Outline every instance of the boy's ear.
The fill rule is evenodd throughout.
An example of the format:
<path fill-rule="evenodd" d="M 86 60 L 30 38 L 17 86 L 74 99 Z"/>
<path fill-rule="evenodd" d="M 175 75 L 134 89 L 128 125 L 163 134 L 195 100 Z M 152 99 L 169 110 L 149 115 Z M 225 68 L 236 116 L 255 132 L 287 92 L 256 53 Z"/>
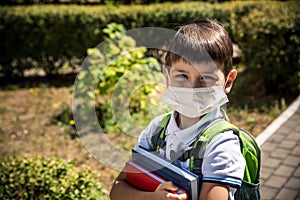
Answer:
<path fill-rule="evenodd" d="M 229 93 L 235 80 L 237 76 L 237 70 L 233 69 L 229 72 L 229 73 L 227 77 L 227 80 L 225 82 L 224 91 L 225 93 Z"/>

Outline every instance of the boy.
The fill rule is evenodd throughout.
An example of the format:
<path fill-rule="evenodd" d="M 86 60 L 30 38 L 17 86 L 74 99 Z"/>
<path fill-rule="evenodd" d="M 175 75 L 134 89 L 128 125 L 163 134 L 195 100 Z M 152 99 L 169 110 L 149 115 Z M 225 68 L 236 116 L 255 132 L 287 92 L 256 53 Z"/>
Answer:
<path fill-rule="evenodd" d="M 223 26 L 217 22 L 209 19 L 201 19 L 185 25 L 181 26 L 174 37 L 171 43 L 170 48 L 166 55 L 166 64 L 163 68 L 168 89 L 162 100 L 172 108 L 172 114 L 167 126 L 165 134 L 165 148 L 159 149 L 159 156 L 164 157 L 182 168 L 189 169 L 189 160 L 183 161 L 177 160 L 178 156 L 191 147 L 203 130 L 216 120 L 222 118 L 227 119 L 226 113 L 219 107 L 228 102 L 226 94 L 230 92 L 232 86 L 238 72 L 232 68 L 232 60 L 233 52 L 231 39 Z M 239 138 L 231 131 L 226 131 L 215 136 L 205 149 L 204 158 L 201 168 L 202 170 L 202 184 L 199 199 L 234 199 L 234 195 L 236 188 L 240 187 L 244 175 L 245 161 L 240 150 Z M 122 171 L 113 185 L 110 196 L 112 200 L 123 199 L 135 200 L 136 199 L 152 200 L 165 199 L 186 199 L 186 194 L 175 194 L 171 192 L 177 189 L 171 182 L 162 183 L 154 192 L 146 192 L 138 190 L 126 183 L 126 176 Z M 152 136 L 158 125 L 165 115 L 157 117 L 151 121 L 147 128 L 141 133 L 138 144 L 137 144 L 153 152 L 151 141 Z"/>

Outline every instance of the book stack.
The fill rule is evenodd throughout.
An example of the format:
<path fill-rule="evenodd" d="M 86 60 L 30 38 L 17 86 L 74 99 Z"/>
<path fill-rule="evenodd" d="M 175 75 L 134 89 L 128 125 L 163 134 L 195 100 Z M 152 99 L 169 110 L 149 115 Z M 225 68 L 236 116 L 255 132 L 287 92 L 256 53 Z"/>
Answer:
<path fill-rule="evenodd" d="M 128 183 L 139 189 L 144 191 L 148 191 L 152 192 L 163 182 L 170 181 L 180 189 L 175 192 L 179 194 L 186 193 L 189 200 L 199 200 L 199 187 L 200 189 L 199 181 L 199 177 L 191 172 L 174 165 L 168 161 L 160 157 L 156 154 L 146 150 L 141 147 L 137 147 L 136 149 L 132 150 L 132 160 L 126 163 L 126 179 Z"/>

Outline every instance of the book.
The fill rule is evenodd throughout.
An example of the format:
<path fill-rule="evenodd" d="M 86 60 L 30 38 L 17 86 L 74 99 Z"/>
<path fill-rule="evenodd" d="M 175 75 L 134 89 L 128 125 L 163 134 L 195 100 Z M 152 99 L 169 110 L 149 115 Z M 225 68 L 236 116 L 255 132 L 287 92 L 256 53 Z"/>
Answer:
<path fill-rule="evenodd" d="M 156 154 L 146 150 L 141 147 L 137 147 L 137 148 L 132 150 L 132 158 L 134 162 L 165 179 L 171 182 L 178 187 L 183 189 L 187 194 L 190 200 L 199 200 L 199 191 L 200 187 L 199 176 L 187 170 L 181 168 L 160 157 Z"/>
<path fill-rule="evenodd" d="M 146 191 L 152 192 L 155 191 L 158 186 L 162 183 L 167 181 L 167 180 L 163 178 L 143 167 L 133 161 L 128 161 L 125 166 L 126 172 L 126 180 L 128 183 L 141 190 Z M 182 194 L 187 192 L 179 188 L 176 192 L 172 190 L 172 193 Z"/>

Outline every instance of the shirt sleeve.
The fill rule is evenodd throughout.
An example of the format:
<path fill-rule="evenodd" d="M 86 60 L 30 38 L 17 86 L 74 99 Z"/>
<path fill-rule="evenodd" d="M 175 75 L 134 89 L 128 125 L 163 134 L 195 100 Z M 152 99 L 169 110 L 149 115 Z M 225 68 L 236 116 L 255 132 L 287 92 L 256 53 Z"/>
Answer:
<path fill-rule="evenodd" d="M 164 115 L 160 115 L 160 116 L 155 117 L 149 124 L 141 133 L 139 136 L 138 142 L 136 146 L 141 146 L 146 149 L 149 150 L 151 149 L 151 139 L 152 135 L 156 130 L 161 120 L 163 119 Z"/>
<path fill-rule="evenodd" d="M 243 156 L 241 152 L 239 139 L 237 135 L 236 135 L 231 131 L 226 131 L 215 136 L 207 146 L 204 156 L 202 167 L 203 181 L 216 182 L 223 184 L 228 184 L 232 187 L 239 188 L 241 184 L 244 174 L 245 165 L 245 161 Z"/>

